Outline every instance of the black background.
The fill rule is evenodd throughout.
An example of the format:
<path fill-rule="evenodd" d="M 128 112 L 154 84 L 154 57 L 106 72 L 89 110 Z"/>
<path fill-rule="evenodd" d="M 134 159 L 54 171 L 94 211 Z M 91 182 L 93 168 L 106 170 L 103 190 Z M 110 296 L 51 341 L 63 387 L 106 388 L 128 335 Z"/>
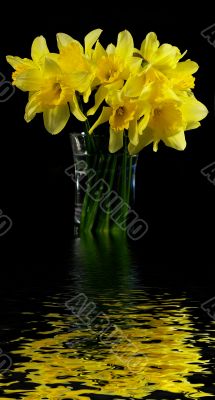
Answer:
<path fill-rule="evenodd" d="M 153 153 L 151 145 L 140 153 L 137 174 L 137 212 L 149 224 L 149 231 L 135 247 L 143 259 L 150 264 L 159 263 L 174 269 L 176 265 L 187 266 L 195 273 L 196 264 L 200 262 L 203 268 L 207 267 L 212 271 L 214 267 L 215 187 L 200 172 L 201 168 L 215 161 L 214 104 L 214 94 L 215 48 L 201 35 L 201 31 L 215 22 L 215 15 L 209 5 L 191 5 L 175 2 L 168 5 L 162 2 L 157 4 L 144 2 L 139 5 L 132 2 L 127 6 L 122 2 L 115 3 L 103 2 L 96 6 L 76 3 L 52 5 L 47 14 L 41 6 L 30 4 L 25 8 L 15 10 L 9 3 L 1 13 L 0 36 L 0 71 L 10 80 L 12 69 L 4 60 L 7 54 L 30 58 L 30 49 L 33 39 L 39 35 L 45 35 L 50 50 L 57 51 L 55 36 L 57 32 L 65 32 L 81 41 L 91 29 L 102 28 L 101 44 L 115 43 L 119 31 L 127 29 L 132 33 L 137 48 L 149 31 L 155 31 L 161 43 L 167 42 L 179 47 L 182 52 L 187 49 L 189 53 L 184 57 L 199 62 L 200 68 L 196 75 L 195 95 L 209 108 L 209 115 L 202 123 L 202 127 L 186 133 L 187 147 L 183 153 L 160 145 L 158 153 Z M 8 265 L 46 261 L 61 262 L 68 250 L 73 233 L 73 197 L 74 185 L 64 173 L 65 168 L 72 164 L 72 154 L 67 133 L 81 128 L 72 117 L 63 133 L 53 137 L 45 131 L 40 114 L 28 125 L 23 118 L 27 95 L 17 89 L 15 95 L 6 102 L 0 104 L 0 209 L 12 219 L 13 227 L 6 235 L 0 238 L 2 271 Z"/>

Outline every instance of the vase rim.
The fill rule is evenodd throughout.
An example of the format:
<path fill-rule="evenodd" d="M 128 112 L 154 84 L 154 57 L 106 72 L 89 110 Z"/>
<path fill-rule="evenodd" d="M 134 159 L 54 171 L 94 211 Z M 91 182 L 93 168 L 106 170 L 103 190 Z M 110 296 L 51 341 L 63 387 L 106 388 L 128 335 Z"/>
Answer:
<path fill-rule="evenodd" d="M 97 138 L 101 137 L 102 139 L 102 135 L 101 132 L 93 132 L 92 136 L 91 134 L 90 136 L 87 132 L 81 131 L 83 132 L 78 132 L 72 131 L 74 132 L 69 132 L 69 136 L 72 144 L 73 150 L 73 155 L 80 156 L 82 155 L 95 156 L 95 151 L 89 152 L 87 149 L 85 144 L 83 148 L 81 141 L 79 143 L 80 138 L 84 138 L 83 139 L 89 135 L 89 136 Z M 105 154 L 110 155 L 120 156 L 124 153 L 124 149 L 122 147 L 121 149 L 114 153 L 110 153 L 109 151 L 105 151 Z M 130 158 L 138 158 L 138 154 L 130 154 L 126 151 Z M 78 147 L 78 151 L 77 149 L 76 147 Z M 75 148 L 74 146 L 75 143 Z"/>

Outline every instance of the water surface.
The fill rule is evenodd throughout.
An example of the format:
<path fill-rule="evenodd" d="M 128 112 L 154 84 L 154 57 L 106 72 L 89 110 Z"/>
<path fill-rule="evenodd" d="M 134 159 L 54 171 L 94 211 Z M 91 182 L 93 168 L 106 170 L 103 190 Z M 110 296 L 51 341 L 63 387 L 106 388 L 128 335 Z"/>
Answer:
<path fill-rule="evenodd" d="M 44 274 L 40 270 L 30 282 L 21 280 L 9 290 L 10 285 L 3 285 L 1 293 L 1 332 L 0 336 L 1 348 L 12 360 L 12 366 L 0 375 L 0 399 L 49 399 L 53 400 L 68 399 L 82 400 L 93 399 L 202 399 L 215 395 L 214 367 L 215 363 L 215 322 L 201 307 L 202 302 L 208 299 L 213 293 L 212 289 L 196 285 L 174 284 L 157 279 L 159 275 L 146 275 L 146 279 L 139 273 L 141 268 L 147 268 L 153 270 L 153 266 L 142 265 L 136 255 L 135 250 L 121 242 L 100 242 L 75 239 L 71 246 L 71 252 L 59 268 Z"/>

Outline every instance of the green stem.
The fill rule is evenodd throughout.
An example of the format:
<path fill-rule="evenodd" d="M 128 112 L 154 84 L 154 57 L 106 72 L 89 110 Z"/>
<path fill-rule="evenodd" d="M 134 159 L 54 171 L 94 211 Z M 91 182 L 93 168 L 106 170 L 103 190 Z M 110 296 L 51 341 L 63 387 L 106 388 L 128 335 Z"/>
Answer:
<path fill-rule="evenodd" d="M 105 232 L 107 233 L 110 229 L 110 202 L 108 206 L 106 209 L 106 213 L 104 216 L 104 212 L 102 209 L 101 212 L 99 214 L 99 218 L 96 231 L 99 232 Z M 110 176 L 109 181 L 107 178 L 107 182 L 109 187 L 109 191 L 111 191 L 113 187 L 115 177 L 117 161 L 118 156 L 116 155 L 111 155 L 107 156 L 110 157 L 110 164 L 109 168 Z"/>
<path fill-rule="evenodd" d="M 87 226 L 85 230 L 89 231 L 90 233 L 93 229 L 95 225 L 96 216 L 99 205 L 99 201 L 97 201 L 91 200 L 91 205 L 93 201 L 94 202 L 91 208 L 90 206 L 88 210 L 89 217 L 87 221 Z M 105 181 L 105 179 L 109 169 L 110 160 L 110 156 L 109 154 L 106 162 L 104 174 L 98 174 L 101 175 L 97 178 L 100 179 L 101 176 Z M 100 197 L 102 193 L 103 189 L 103 185 L 102 182 L 98 190 L 98 196 Z M 101 157 L 99 161 L 99 167 L 101 164 L 101 172 L 102 170 L 102 166 Z"/>
<path fill-rule="evenodd" d="M 127 156 L 128 166 L 128 168 L 127 166 L 129 172 L 128 173 L 128 182 L 127 199 L 127 203 L 130 204 L 130 200 L 131 186 L 132 171 L 133 165 L 132 156 Z"/>

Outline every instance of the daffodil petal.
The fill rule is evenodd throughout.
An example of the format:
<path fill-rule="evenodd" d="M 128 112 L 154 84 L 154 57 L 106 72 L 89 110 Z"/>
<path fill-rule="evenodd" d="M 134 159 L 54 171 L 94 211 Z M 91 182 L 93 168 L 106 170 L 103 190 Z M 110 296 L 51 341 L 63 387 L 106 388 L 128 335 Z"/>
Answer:
<path fill-rule="evenodd" d="M 150 111 L 146 112 L 145 114 L 140 121 L 138 125 L 138 130 L 140 135 L 142 135 L 145 129 L 146 128 L 150 118 Z"/>
<path fill-rule="evenodd" d="M 132 36 L 129 31 L 125 30 L 121 32 L 120 32 L 118 36 L 117 44 L 115 54 L 123 59 L 125 59 L 132 56 L 133 54 L 134 48 L 134 44 Z"/>
<path fill-rule="evenodd" d="M 142 75 L 138 75 L 140 76 L 131 76 L 126 82 L 123 88 L 123 92 L 124 92 L 126 96 L 132 97 L 136 97 L 140 95 L 143 89 L 143 85 L 145 80 L 145 77 Z"/>
<path fill-rule="evenodd" d="M 206 117 L 208 113 L 208 111 L 204 104 L 203 104 L 197 100 L 193 95 L 192 97 L 188 97 L 183 103 L 181 108 L 182 110 L 183 117 L 186 121 L 187 125 L 187 129 L 192 129 L 188 127 L 192 126 L 194 122 L 196 122 L 200 121 Z"/>
<path fill-rule="evenodd" d="M 164 44 L 159 47 L 159 48 L 156 53 L 151 59 L 151 63 L 155 65 L 160 68 L 164 67 L 167 68 L 175 68 L 179 59 L 181 58 L 181 54 L 178 48 L 169 44 Z"/>
<path fill-rule="evenodd" d="M 158 145 L 160 140 L 155 140 L 153 143 L 153 151 L 156 152 L 158 151 Z"/>
<path fill-rule="evenodd" d="M 100 86 L 95 95 L 95 105 L 91 108 L 88 110 L 87 114 L 88 116 L 93 115 L 94 115 L 97 110 L 105 98 L 108 92 L 107 88 L 103 86 Z"/>
<path fill-rule="evenodd" d="M 165 144 L 166 146 L 171 147 L 177 150 L 184 150 L 186 147 L 186 143 L 184 131 L 177 133 L 176 135 L 165 138 L 162 138 L 162 140 Z"/>
<path fill-rule="evenodd" d="M 109 147 L 109 151 L 110 153 L 114 153 L 121 149 L 123 146 L 123 131 L 117 132 L 110 128 L 110 132 Z"/>
<path fill-rule="evenodd" d="M 22 58 L 16 56 L 12 56 L 8 55 L 6 58 L 7 62 L 15 69 L 24 69 L 35 68 L 35 66 L 32 60 L 26 58 L 22 59 Z"/>
<path fill-rule="evenodd" d="M 57 134 L 63 130 L 69 119 L 70 115 L 69 108 L 67 104 L 63 105 L 59 105 L 49 109 L 44 110 L 43 114 L 44 124 L 47 131 L 52 134 Z"/>
<path fill-rule="evenodd" d="M 146 37 L 143 41 L 141 45 L 141 50 L 140 50 L 142 55 L 145 60 L 149 60 L 151 57 L 157 50 L 159 46 L 159 42 L 157 39 L 157 35 L 153 32 L 149 32 Z"/>
<path fill-rule="evenodd" d="M 35 38 L 32 44 L 31 51 L 31 56 L 34 62 L 40 62 L 41 58 L 46 56 L 49 54 L 49 50 L 47 46 L 46 40 L 43 36 L 39 36 Z"/>
<path fill-rule="evenodd" d="M 108 121 L 111 115 L 112 111 L 110 107 L 103 107 L 102 111 L 99 117 L 92 127 L 90 128 L 89 133 L 91 134 L 96 128 L 97 127 L 102 124 Z"/>
<path fill-rule="evenodd" d="M 101 57 L 105 56 L 106 58 L 106 52 L 102 45 L 97 40 L 95 47 L 92 58 L 95 63 L 96 61 L 101 59 Z"/>
<path fill-rule="evenodd" d="M 45 76 L 61 75 L 61 73 L 62 73 L 60 68 L 56 61 L 48 57 L 45 57 L 44 68 L 44 70 L 43 71 Z"/>
<path fill-rule="evenodd" d="M 83 97 L 84 103 L 87 103 L 89 100 L 89 98 L 91 94 L 91 87 L 90 87 L 83 93 Z"/>
<path fill-rule="evenodd" d="M 56 38 L 57 36 L 57 41 L 58 49 L 60 50 L 65 47 L 66 47 L 73 42 L 74 39 L 69 35 L 64 33 L 57 33 Z"/>
<path fill-rule="evenodd" d="M 131 143 L 132 144 L 135 146 L 138 145 L 139 141 L 139 137 L 138 133 L 137 122 L 138 121 L 134 120 L 132 121 L 131 121 L 129 125 L 128 136 Z"/>
<path fill-rule="evenodd" d="M 198 128 L 200 126 L 201 126 L 200 122 L 196 122 L 192 121 L 193 122 L 188 122 L 186 126 L 186 130 L 190 130 Z"/>
<path fill-rule="evenodd" d="M 41 104 L 40 99 L 38 93 L 29 93 L 29 100 L 26 106 L 25 111 L 25 115 L 24 117 L 26 122 L 30 122 L 35 116 L 38 113 L 42 112 Z"/>
<path fill-rule="evenodd" d="M 85 115 L 84 115 L 79 106 L 77 98 L 75 94 L 72 97 L 72 98 L 69 104 L 70 104 L 70 108 L 71 112 L 77 119 L 81 121 L 85 121 L 86 119 Z"/>
<path fill-rule="evenodd" d="M 57 44 L 59 51 L 60 51 L 72 43 L 74 43 L 74 42 L 78 44 L 83 51 L 83 48 L 79 42 L 71 37 L 70 35 L 63 33 L 59 33 L 56 35 L 57 39 Z"/>
<path fill-rule="evenodd" d="M 191 60 L 187 60 L 185 61 L 179 62 L 176 67 L 176 71 L 179 73 L 186 74 L 194 74 L 199 68 L 199 67 L 197 63 Z"/>
<path fill-rule="evenodd" d="M 20 90 L 25 91 L 38 91 L 41 87 L 43 80 L 41 71 L 36 69 L 29 69 L 25 71 L 17 75 L 17 76 L 14 81 L 14 83 Z"/>
<path fill-rule="evenodd" d="M 108 55 L 113 54 L 115 53 L 116 47 L 111 43 L 107 46 L 106 51 Z"/>
<path fill-rule="evenodd" d="M 85 37 L 84 44 L 85 42 L 85 54 L 89 56 L 91 52 L 91 50 L 93 46 L 98 39 L 102 32 L 102 30 L 100 29 L 96 29 L 88 33 Z"/>
<path fill-rule="evenodd" d="M 87 71 L 84 71 L 80 72 L 76 72 L 68 75 L 66 81 L 67 79 L 67 84 L 75 89 L 81 93 L 86 92 L 90 87 L 91 80 L 91 76 L 89 72 Z"/>
<path fill-rule="evenodd" d="M 139 136 L 139 141 L 137 145 L 133 145 L 132 143 L 129 143 L 128 148 L 129 153 L 135 155 L 133 154 L 138 154 L 142 149 L 151 143 L 152 143 L 154 139 L 152 130 L 150 128 L 146 128 L 141 136 Z"/>

